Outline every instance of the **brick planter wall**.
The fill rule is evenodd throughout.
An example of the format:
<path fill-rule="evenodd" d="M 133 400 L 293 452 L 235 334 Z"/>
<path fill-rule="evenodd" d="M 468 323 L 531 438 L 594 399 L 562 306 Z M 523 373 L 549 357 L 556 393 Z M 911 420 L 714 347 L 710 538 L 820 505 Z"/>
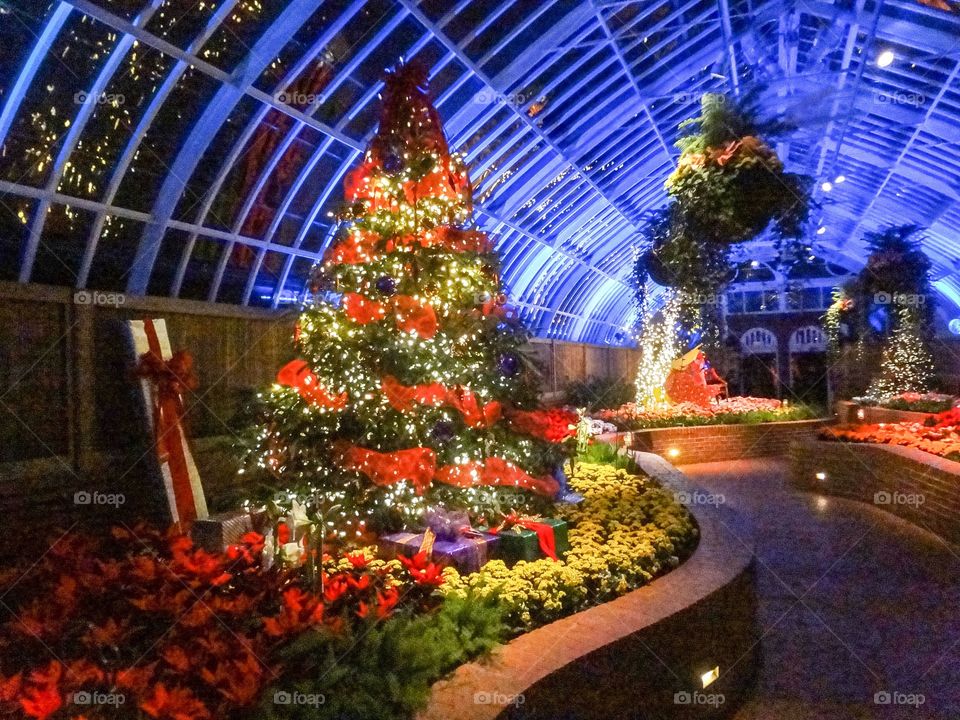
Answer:
<path fill-rule="evenodd" d="M 814 439 L 821 428 L 833 423 L 828 419 L 765 423 L 753 425 L 712 425 L 664 428 L 600 435 L 597 440 L 633 449 L 654 453 L 677 463 L 691 463 L 730 460 L 755 457 L 785 455 L 793 441 Z"/>
<path fill-rule="evenodd" d="M 839 496 L 868 503 L 935 533 L 952 543 L 960 544 L 960 464 L 913 448 L 864 443 L 850 443 L 827 441 L 796 442 L 790 449 L 791 477 L 794 486 L 803 490 Z M 821 472 L 823 479 L 817 477 Z"/>
<path fill-rule="evenodd" d="M 871 424 L 909 422 L 924 422 L 931 414 L 870 406 L 862 406 L 849 401 L 838 401 L 835 406 L 837 421 L 841 424 Z M 862 418 L 857 415 L 857 410 L 863 410 Z"/>
<path fill-rule="evenodd" d="M 419 716 L 419 720 L 584 720 L 649 717 L 661 720 L 715 719 L 729 714 L 740 701 L 756 673 L 758 637 L 751 534 L 738 515 L 727 507 L 701 504 L 690 508 L 700 526 L 700 543 L 691 557 L 676 570 L 631 593 L 520 636 L 502 647 L 489 662 L 461 665 L 451 678 L 435 683 L 429 707 Z M 644 471 L 659 478 L 666 487 L 692 497 L 701 491 L 659 456 L 636 452 L 635 459 Z M 720 678 L 704 690 L 700 675 L 719 665 Z"/>

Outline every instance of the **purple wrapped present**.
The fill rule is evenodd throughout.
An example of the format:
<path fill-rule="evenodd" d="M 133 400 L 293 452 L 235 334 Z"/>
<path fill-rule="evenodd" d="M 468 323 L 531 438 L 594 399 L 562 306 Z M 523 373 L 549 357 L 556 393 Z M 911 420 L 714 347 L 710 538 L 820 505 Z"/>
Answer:
<path fill-rule="evenodd" d="M 500 540 L 497 536 L 470 530 L 452 539 L 442 540 L 438 537 L 434 542 L 431 558 L 433 562 L 447 566 L 452 566 L 462 573 L 476 572 L 489 560 Z M 382 555 L 389 560 L 402 555 L 410 557 L 418 553 L 423 543 L 425 533 L 414 533 L 405 532 L 385 535 L 380 538 L 378 544 Z"/>

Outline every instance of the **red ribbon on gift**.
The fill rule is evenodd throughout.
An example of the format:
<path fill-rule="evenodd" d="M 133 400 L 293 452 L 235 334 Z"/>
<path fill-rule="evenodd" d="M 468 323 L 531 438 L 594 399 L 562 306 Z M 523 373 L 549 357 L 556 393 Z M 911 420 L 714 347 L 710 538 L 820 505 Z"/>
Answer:
<path fill-rule="evenodd" d="M 509 515 L 505 516 L 503 523 L 499 526 L 488 530 L 492 534 L 497 534 L 501 531 L 513 527 L 518 527 L 536 532 L 541 550 L 554 561 L 558 561 L 554 529 L 551 525 L 542 522 L 532 517 L 519 515 L 512 511 Z"/>
<path fill-rule="evenodd" d="M 186 440 L 182 423 L 185 412 L 182 394 L 197 389 L 199 383 L 193 369 L 193 357 L 187 351 L 178 351 L 168 360 L 163 359 L 159 339 L 152 320 L 144 320 L 144 326 L 150 350 L 141 356 L 136 372 L 137 376 L 150 382 L 153 387 L 153 420 L 157 452 L 160 463 L 169 465 L 175 505 L 179 522 L 189 522 L 197 518 L 197 509 L 184 444 Z"/>
<path fill-rule="evenodd" d="M 285 365 L 278 373 L 276 379 L 279 384 L 294 388 L 304 400 L 320 407 L 335 410 L 343 410 L 346 406 L 348 395 L 344 392 L 336 396 L 332 396 L 321 386 L 317 377 L 304 360 L 294 360 Z"/>

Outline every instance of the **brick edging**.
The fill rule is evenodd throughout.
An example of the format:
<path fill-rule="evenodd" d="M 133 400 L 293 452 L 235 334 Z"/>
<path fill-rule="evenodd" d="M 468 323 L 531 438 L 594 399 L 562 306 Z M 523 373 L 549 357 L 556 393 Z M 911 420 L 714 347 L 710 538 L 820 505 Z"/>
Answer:
<path fill-rule="evenodd" d="M 816 419 L 750 424 L 727 424 L 667 427 L 599 435 L 596 440 L 622 447 L 654 453 L 675 462 L 686 463 L 732 460 L 747 458 L 785 455 L 794 440 L 813 439 L 822 428 L 833 423 L 833 418 Z"/>
<path fill-rule="evenodd" d="M 960 544 L 960 464 L 914 448 L 865 443 L 814 440 L 794 443 L 789 452 L 792 485 L 798 489 L 843 497 L 871 504 L 938 535 L 952 544 Z"/>
<path fill-rule="evenodd" d="M 734 708 L 752 681 L 757 666 L 757 642 L 753 539 L 740 517 L 726 506 L 700 504 L 689 507 L 700 528 L 700 543 L 690 558 L 678 568 L 631 593 L 526 633 L 504 645 L 488 662 L 469 663 L 458 668 L 450 678 L 435 683 L 429 705 L 417 720 L 504 720 L 521 717 L 527 720 L 586 719 L 598 717 L 633 717 L 638 706 L 657 710 L 657 717 L 673 720 L 720 717 Z M 632 453 L 641 468 L 671 490 L 695 495 L 703 492 L 664 459 L 648 453 Z M 713 707 L 675 702 L 675 693 L 721 693 L 724 703 Z M 721 677 L 707 689 L 702 688 L 700 675 L 718 665 Z M 515 705 L 493 702 L 497 698 L 523 698 Z M 630 692 L 611 692 L 612 688 L 629 688 Z"/>

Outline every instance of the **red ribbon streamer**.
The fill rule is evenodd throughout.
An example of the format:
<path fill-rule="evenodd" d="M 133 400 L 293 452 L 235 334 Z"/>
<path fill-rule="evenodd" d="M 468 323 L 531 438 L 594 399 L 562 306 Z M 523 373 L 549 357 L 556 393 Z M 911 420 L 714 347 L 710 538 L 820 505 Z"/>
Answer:
<path fill-rule="evenodd" d="M 187 351 L 178 351 L 168 360 L 163 359 L 158 336 L 152 320 L 146 319 L 144 324 L 149 350 L 141 356 L 136 375 L 152 383 L 154 430 L 159 461 L 169 465 L 175 505 L 179 521 L 183 523 L 197 519 L 197 510 L 184 445 L 186 437 L 182 430 L 182 422 L 185 412 L 182 395 L 186 392 L 194 390 L 200 385 L 193 369 L 193 357 Z"/>

